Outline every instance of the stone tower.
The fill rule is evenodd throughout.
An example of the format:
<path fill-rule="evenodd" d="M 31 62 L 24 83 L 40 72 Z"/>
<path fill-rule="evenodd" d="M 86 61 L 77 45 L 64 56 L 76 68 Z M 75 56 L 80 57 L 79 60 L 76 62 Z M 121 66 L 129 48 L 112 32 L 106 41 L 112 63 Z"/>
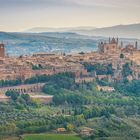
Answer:
<path fill-rule="evenodd" d="M 135 44 L 135 48 L 137 51 L 138 47 L 138 42 L 136 40 Z"/>
<path fill-rule="evenodd" d="M 5 57 L 5 47 L 3 43 L 0 43 L 0 57 Z"/>

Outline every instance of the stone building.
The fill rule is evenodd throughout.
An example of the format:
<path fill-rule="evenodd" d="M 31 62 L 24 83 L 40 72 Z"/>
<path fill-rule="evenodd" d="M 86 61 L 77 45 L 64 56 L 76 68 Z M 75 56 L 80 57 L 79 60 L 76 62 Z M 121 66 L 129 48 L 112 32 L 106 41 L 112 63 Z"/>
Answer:
<path fill-rule="evenodd" d="M 114 38 L 110 39 L 109 37 L 109 42 L 100 42 L 98 46 L 99 51 L 98 49 L 99 53 L 108 53 L 110 54 L 115 53 L 119 53 L 120 52 L 120 48 L 118 38 L 116 39 Z"/>
<path fill-rule="evenodd" d="M 0 46 L 0 57 L 5 57 L 5 47 L 3 43 L 1 43 Z"/>
<path fill-rule="evenodd" d="M 126 45 L 124 48 L 122 46 L 121 51 L 123 53 L 128 53 L 132 54 L 133 52 L 137 52 L 138 50 L 138 42 L 136 40 L 135 45 L 131 44 Z"/>

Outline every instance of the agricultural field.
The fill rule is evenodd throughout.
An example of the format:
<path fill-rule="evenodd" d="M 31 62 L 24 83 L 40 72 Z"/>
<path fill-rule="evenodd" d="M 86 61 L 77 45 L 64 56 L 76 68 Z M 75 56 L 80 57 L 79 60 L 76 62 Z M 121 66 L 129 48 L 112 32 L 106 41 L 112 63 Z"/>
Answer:
<path fill-rule="evenodd" d="M 66 134 L 61 134 L 63 135 L 59 134 L 39 134 L 37 135 L 25 135 L 23 136 L 23 140 L 83 140 L 77 136 Z"/>

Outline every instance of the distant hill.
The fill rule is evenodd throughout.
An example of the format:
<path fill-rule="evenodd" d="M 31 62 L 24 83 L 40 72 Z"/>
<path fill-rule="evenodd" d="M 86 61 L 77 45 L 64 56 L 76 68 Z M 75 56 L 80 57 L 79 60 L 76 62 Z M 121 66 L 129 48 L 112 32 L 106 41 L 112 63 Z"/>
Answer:
<path fill-rule="evenodd" d="M 49 32 L 68 32 L 81 33 L 81 34 L 87 31 L 89 31 L 95 29 L 95 27 L 73 27 L 59 28 L 55 28 L 41 27 L 35 27 L 31 29 L 30 29 L 24 32 L 34 33 Z"/>
<path fill-rule="evenodd" d="M 33 28 L 27 31 L 28 32 L 39 32 L 37 33 L 42 32 L 71 32 L 80 34 L 84 35 L 95 36 L 102 36 L 107 37 L 111 36 L 123 38 L 136 38 L 140 39 L 140 23 L 138 24 L 122 25 L 118 25 L 110 27 L 99 28 L 91 27 L 84 27 L 68 28 L 43 28 L 45 27 L 39 28 Z"/>
<path fill-rule="evenodd" d="M 92 37 L 84 36 L 86 35 L 81 35 L 74 33 L 67 33 L 69 32 L 61 33 L 56 32 L 50 33 L 16 33 L 0 32 L 0 41 L 3 41 L 6 45 L 6 52 L 10 55 L 27 55 L 32 54 L 38 52 L 45 52 L 66 53 L 74 53 L 82 51 L 86 52 L 95 50 L 96 48 L 97 39 Z"/>
<path fill-rule="evenodd" d="M 136 38 L 140 39 L 140 24 L 132 24 L 128 25 L 119 25 L 111 27 L 99 28 L 98 28 L 88 31 L 83 32 L 84 35 L 97 36 L 102 36 L 106 37 L 111 36 L 111 37 L 113 36 L 123 38 Z"/>
<path fill-rule="evenodd" d="M 80 34 L 69 32 L 52 32 L 32 33 L 16 33 L 0 32 L 0 41 L 2 41 L 5 43 L 6 47 L 6 53 L 8 53 L 10 55 L 27 55 L 39 52 L 43 52 L 60 53 L 77 53 L 82 51 L 84 52 L 88 52 L 97 50 L 97 45 L 99 41 L 104 40 L 108 40 L 108 35 L 107 37 L 95 36 L 80 35 Z M 123 44 L 134 43 L 136 40 L 137 39 L 126 38 L 119 38 L 125 43 Z M 140 44 L 140 40 L 137 40 L 138 42 L 138 44 Z"/>

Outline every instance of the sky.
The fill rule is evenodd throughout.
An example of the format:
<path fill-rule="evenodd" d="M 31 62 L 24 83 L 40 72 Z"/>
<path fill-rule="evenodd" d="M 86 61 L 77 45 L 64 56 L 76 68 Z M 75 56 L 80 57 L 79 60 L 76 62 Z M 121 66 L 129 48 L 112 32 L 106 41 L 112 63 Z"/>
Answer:
<path fill-rule="evenodd" d="M 36 27 L 80 27 L 84 26 L 101 27 L 105 27 L 122 24 L 125 24 L 140 23 L 140 0 L 0 0 L 0 31 L 11 31 L 13 32 L 24 31 L 31 28 Z"/>

